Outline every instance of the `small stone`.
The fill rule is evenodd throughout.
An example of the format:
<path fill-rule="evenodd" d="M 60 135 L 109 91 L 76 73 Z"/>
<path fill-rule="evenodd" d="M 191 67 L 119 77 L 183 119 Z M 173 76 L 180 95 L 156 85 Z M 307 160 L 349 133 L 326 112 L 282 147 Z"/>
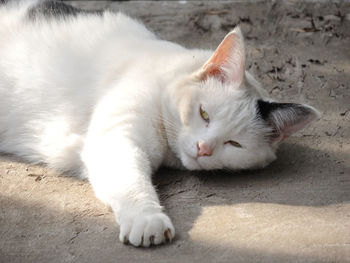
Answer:
<path fill-rule="evenodd" d="M 324 19 L 330 21 L 339 21 L 342 19 L 338 16 L 332 15 L 328 15 L 324 16 Z"/>
<path fill-rule="evenodd" d="M 350 13 L 348 14 L 345 15 L 345 20 L 350 21 Z"/>

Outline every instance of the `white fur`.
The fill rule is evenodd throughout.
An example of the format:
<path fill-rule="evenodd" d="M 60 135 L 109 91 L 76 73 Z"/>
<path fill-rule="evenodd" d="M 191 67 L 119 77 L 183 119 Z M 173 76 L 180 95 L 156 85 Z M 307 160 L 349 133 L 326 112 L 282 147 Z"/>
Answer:
<path fill-rule="evenodd" d="M 96 15 L 80 16 L 63 20 L 40 20 L 28 22 L 26 16 L 27 7 L 36 3 L 26 1 L 25 4 L 0 8 L 0 151 L 19 155 L 32 163 L 44 163 L 61 171 L 69 171 L 89 179 L 97 196 L 111 206 L 121 227 L 120 234 L 121 241 L 128 241 L 135 246 L 161 243 L 175 235 L 175 230 L 168 216 L 164 214 L 155 190 L 151 183 L 151 174 L 161 165 L 184 167 L 188 169 L 214 169 L 225 168 L 236 169 L 265 166 L 275 158 L 275 147 L 264 139 L 269 129 L 256 119 L 256 100 L 262 93 L 255 80 L 246 72 L 244 88 L 236 89 L 213 78 L 198 82 L 197 73 L 210 57 L 212 51 L 188 50 L 176 44 L 158 39 L 140 23 L 124 15 L 106 12 L 101 16 Z M 197 143 L 200 139 L 215 149 L 212 156 L 197 157 Z M 210 116 L 211 121 L 207 127 L 198 113 L 201 104 Z M 237 140 L 243 147 L 239 149 L 223 142 Z"/>

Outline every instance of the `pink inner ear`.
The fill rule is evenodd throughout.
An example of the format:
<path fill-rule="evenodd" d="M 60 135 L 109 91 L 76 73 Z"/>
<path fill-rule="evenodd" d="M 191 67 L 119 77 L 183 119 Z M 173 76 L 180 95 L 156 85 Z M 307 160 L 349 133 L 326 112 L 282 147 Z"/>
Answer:
<path fill-rule="evenodd" d="M 271 141 L 275 142 L 279 142 L 279 143 L 283 141 L 293 134 L 307 126 L 309 124 L 317 118 L 317 115 L 313 114 L 310 114 L 307 118 L 300 121 L 301 122 L 296 123 L 293 125 L 287 125 L 280 130 L 279 132 L 279 136 L 272 139 L 274 140 Z"/>
<path fill-rule="evenodd" d="M 219 78 L 223 82 L 230 81 L 235 82 L 241 84 L 244 76 L 245 64 L 245 56 L 243 39 L 239 27 L 234 30 L 227 35 L 211 57 L 206 63 L 203 67 L 203 72 L 201 77 L 202 81 L 208 77 L 212 77 Z"/>
<path fill-rule="evenodd" d="M 232 33 L 231 33 L 229 34 L 228 34 L 219 46 L 213 55 L 210 59 L 204 66 L 203 68 L 205 69 L 209 67 L 213 67 L 210 65 L 214 65 L 217 67 L 225 63 L 225 62 L 229 56 L 230 52 L 233 47 L 234 41 L 234 37 Z"/>
<path fill-rule="evenodd" d="M 208 77 L 214 77 L 220 79 L 223 83 L 225 80 L 225 79 L 221 69 L 220 68 L 217 64 L 207 62 L 204 67 L 204 74 L 202 74 L 201 79 L 201 80 L 205 80 Z"/>

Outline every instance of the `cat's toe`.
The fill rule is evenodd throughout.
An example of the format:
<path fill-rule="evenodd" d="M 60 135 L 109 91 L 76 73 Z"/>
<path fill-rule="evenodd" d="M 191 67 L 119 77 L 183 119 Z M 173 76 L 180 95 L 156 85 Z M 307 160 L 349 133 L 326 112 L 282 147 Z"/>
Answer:
<path fill-rule="evenodd" d="M 158 214 L 144 215 L 145 216 L 140 215 L 134 219 L 132 224 L 130 227 L 127 225 L 121 224 L 120 240 L 125 243 L 129 243 L 135 246 L 139 246 L 148 247 L 152 245 L 158 245 L 163 243 L 167 241 L 171 241 L 175 235 L 175 230 L 172 223 L 168 216 L 162 213 L 156 213 Z"/>
<path fill-rule="evenodd" d="M 129 237 L 129 243 L 135 246 L 141 246 L 144 240 L 144 234 L 143 236 L 145 225 L 146 227 L 147 222 L 143 220 L 136 220 L 131 229 L 131 231 Z"/>
<path fill-rule="evenodd" d="M 120 233 L 119 237 L 120 241 L 124 243 L 125 244 L 127 244 L 129 241 L 129 235 L 131 228 L 132 225 L 129 223 L 125 223 L 120 225 Z"/>
<path fill-rule="evenodd" d="M 151 245 L 158 245 L 166 241 L 166 238 L 164 234 L 164 230 L 168 226 L 166 225 L 170 223 L 172 227 L 171 221 L 167 222 L 166 218 L 156 217 L 149 221 L 145 229 L 144 234 L 143 247 L 147 247 Z"/>

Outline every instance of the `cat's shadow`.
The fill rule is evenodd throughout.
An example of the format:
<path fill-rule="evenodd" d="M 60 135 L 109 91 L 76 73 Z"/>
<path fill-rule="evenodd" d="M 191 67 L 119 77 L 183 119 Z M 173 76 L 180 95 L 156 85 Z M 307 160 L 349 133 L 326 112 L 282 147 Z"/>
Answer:
<path fill-rule="evenodd" d="M 208 171 L 192 172 L 186 171 L 180 172 L 175 170 L 165 169 L 161 169 L 154 177 L 154 184 L 158 186 L 158 192 L 167 205 L 168 196 L 179 195 L 177 196 L 186 195 L 186 192 L 193 192 L 204 206 L 213 204 L 213 196 L 219 197 L 222 205 L 230 205 L 244 202 L 245 203 L 252 202 L 275 203 L 284 205 L 307 206 L 322 206 L 346 202 L 350 200 L 350 195 L 344 195 L 342 191 L 335 191 L 332 192 L 332 186 L 337 190 L 337 186 L 342 188 L 344 185 L 335 183 L 340 177 L 344 177 L 345 171 L 349 168 L 343 160 L 345 159 L 345 153 L 334 153 L 317 150 L 298 144 L 285 143 L 279 149 L 277 155 L 278 159 L 265 168 L 256 170 L 238 171 Z M 325 185 L 329 187 L 329 193 L 318 191 Z M 261 198 L 257 197 L 253 192 L 261 192 Z M 295 193 L 302 192 L 307 193 L 303 196 Z M 310 192 L 310 196 L 306 195 Z"/>
<path fill-rule="evenodd" d="M 293 207 L 298 211 L 304 207 L 311 212 L 318 208 L 349 202 L 350 194 L 346 187 L 341 181 L 346 179 L 347 164 L 343 161 L 346 157 L 340 152 L 325 152 L 294 143 L 285 143 L 279 148 L 277 160 L 264 169 L 237 172 L 221 171 L 195 172 L 181 172 L 165 169 L 160 170 L 154 178 L 154 182 L 157 186 L 163 204 L 169 211 L 171 217 L 175 218 L 175 225 L 181 225 L 180 233 L 186 239 L 191 239 L 189 232 L 196 231 L 196 224 L 201 223 L 201 216 L 203 222 L 210 219 L 207 214 L 212 214 L 210 208 L 219 208 L 217 217 L 225 216 L 226 211 L 247 204 L 248 210 L 250 204 L 256 209 L 263 211 L 274 212 L 282 210 L 293 214 Z M 220 221 L 230 220 L 230 218 L 215 219 L 211 221 L 221 225 Z M 270 219 L 259 218 L 264 221 Z M 298 212 L 297 216 L 303 216 Z M 232 216 L 232 212 L 228 216 Z"/>
<path fill-rule="evenodd" d="M 41 249 L 51 251 L 46 258 L 50 260 L 50 256 L 67 254 L 67 257 L 77 256 L 84 261 L 98 257 L 105 262 L 114 262 L 119 259 L 121 263 L 130 257 L 139 258 L 141 263 L 146 258 L 153 259 L 157 258 L 164 262 L 169 262 L 169 255 L 177 255 L 180 262 L 185 260 L 187 255 L 196 255 L 197 259 L 206 258 L 208 262 L 214 262 L 218 255 L 225 255 L 226 262 L 231 262 L 230 257 L 241 257 L 247 259 L 263 258 L 270 262 L 283 262 L 294 260 L 296 255 L 276 251 L 272 252 L 262 251 L 250 246 L 243 248 L 233 243 L 222 243 L 208 240 L 200 241 L 193 239 L 198 233 L 207 232 L 202 220 L 208 220 L 208 209 L 219 207 L 217 211 L 221 213 L 244 204 L 257 204 L 258 209 L 266 209 L 266 205 L 292 207 L 320 208 L 348 202 L 350 201 L 350 194 L 346 186 L 341 180 L 345 180 L 347 165 L 343 160 L 343 153 L 316 150 L 293 142 L 283 144 L 278 152 L 278 159 L 265 169 L 240 172 L 217 171 L 205 172 L 196 172 L 161 169 L 154 175 L 154 183 L 157 187 L 161 202 L 172 219 L 177 231 L 175 242 L 171 245 L 150 249 L 135 249 L 130 246 L 124 246 L 118 240 L 119 231 L 114 221 L 114 216 L 99 204 L 94 205 L 98 208 L 82 209 L 83 213 L 64 209 L 34 205 L 28 199 L 0 196 L 0 202 L 7 211 L 2 226 L 11 228 L 13 232 L 10 236 L 3 235 L 11 243 L 3 243 L 3 251 L 14 254 L 42 256 Z M 68 182 L 69 188 L 73 183 L 73 189 L 82 191 L 81 195 L 89 191 L 88 198 L 83 205 L 89 208 L 89 202 L 93 202 L 94 198 L 87 184 L 68 178 L 63 180 Z M 58 244 L 63 244 L 65 249 L 51 250 Z M 29 239 L 33 242 L 31 247 L 24 245 Z M 302 260 L 310 259 L 306 255 L 297 256 Z M 10 254 L 5 255 L 5 259 L 14 260 Z M 39 246 L 41 250 L 35 250 L 30 248 Z M 207 227 L 214 228 L 213 223 L 209 223 Z M 13 222 L 20 226 L 13 229 Z M 65 191 L 57 189 L 61 196 Z M 218 216 L 213 222 L 221 222 Z M 250 229 L 242 227 L 243 232 Z M 13 247 L 12 243 L 20 244 Z M 7 160 L 14 159 L 6 156 Z M 50 181 L 55 177 L 48 177 Z M 34 239 L 29 238 L 38 236 Z"/>

